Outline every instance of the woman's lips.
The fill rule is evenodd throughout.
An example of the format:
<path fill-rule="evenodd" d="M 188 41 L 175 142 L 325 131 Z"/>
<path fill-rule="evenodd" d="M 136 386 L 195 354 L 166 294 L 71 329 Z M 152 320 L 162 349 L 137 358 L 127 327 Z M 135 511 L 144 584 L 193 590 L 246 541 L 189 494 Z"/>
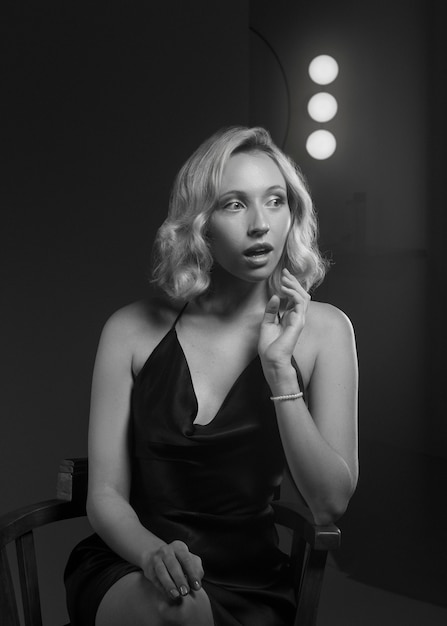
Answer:
<path fill-rule="evenodd" d="M 244 251 L 244 255 L 248 262 L 251 267 L 258 267 L 263 266 L 268 263 L 270 254 L 273 250 L 273 247 L 269 244 L 255 244 Z"/>
<path fill-rule="evenodd" d="M 262 244 L 260 243 L 252 246 L 248 248 L 243 252 L 244 256 L 250 257 L 251 258 L 261 256 L 265 256 L 274 249 L 270 244 L 266 243 Z"/>

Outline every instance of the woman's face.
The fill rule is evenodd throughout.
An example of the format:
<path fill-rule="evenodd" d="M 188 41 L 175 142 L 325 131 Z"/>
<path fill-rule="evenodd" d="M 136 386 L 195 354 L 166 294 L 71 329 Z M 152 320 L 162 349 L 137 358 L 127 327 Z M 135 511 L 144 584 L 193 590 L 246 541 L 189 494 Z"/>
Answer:
<path fill-rule="evenodd" d="M 208 233 L 214 261 L 229 273 L 241 279 L 251 282 L 256 282 L 268 279 L 280 260 L 291 224 L 291 217 L 287 197 L 287 190 L 284 177 L 274 161 L 263 152 L 239 153 L 230 158 L 224 170 L 217 206 L 210 219 Z"/>

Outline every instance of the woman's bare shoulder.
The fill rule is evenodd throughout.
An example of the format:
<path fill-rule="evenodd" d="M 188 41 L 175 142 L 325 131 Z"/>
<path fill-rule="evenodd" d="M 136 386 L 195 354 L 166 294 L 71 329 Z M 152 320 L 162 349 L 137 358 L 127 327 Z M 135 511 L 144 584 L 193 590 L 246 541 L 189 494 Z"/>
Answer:
<path fill-rule="evenodd" d="M 182 306 L 166 298 L 152 296 L 126 305 L 114 312 L 107 320 L 105 324 L 103 333 L 121 338 L 121 340 L 130 341 L 135 337 L 138 341 L 143 336 L 152 335 L 156 336 L 166 331 L 172 324 L 179 312 Z"/>
<path fill-rule="evenodd" d="M 119 309 L 109 318 L 128 327 L 132 327 L 149 324 L 155 327 L 166 322 L 168 320 L 175 317 L 182 306 L 166 298 L 152 296 L 147 298 L 131 303 Z"/>
<path fill-rule="evenodd" d="M 306 322 L 309 326 L 309 329 L 318 336 L 326 338 L 335 334 L 342 334 L 353 335 L 353 329 L 351 321 L 347 315 L 340 309 L 333 305 L 317 301 L 310 301 Z"/>

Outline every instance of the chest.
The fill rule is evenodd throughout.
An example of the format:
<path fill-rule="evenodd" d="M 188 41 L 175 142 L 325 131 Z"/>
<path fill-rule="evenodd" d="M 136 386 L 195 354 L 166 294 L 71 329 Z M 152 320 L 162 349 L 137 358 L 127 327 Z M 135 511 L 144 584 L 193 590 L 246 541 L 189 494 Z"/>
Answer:
<path fill-rule="evenodd" d="M 227 332 L 221 331 L 217 333 L 199 332 L 177 333 L 177 337 L 185 357 L 197 403 L 197 412 L 194 423 L 199 424 L 208 424 L 213 420 L 231 390 L 241 376 L 257 356 L 257 336 L 254 332 L 247 330 L 242 333 Z"/>

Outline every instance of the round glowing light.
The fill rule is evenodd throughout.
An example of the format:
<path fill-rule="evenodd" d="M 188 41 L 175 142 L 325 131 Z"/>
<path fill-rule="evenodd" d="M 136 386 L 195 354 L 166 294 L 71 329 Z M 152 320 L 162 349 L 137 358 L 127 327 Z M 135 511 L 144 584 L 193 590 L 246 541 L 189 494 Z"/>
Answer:
<path fill-rule="evenodd" d="M 306 148 L 308 152 L 314 159 L 323 160 L 332 156 L 336 148 L 336 140 L 333 134 L 326 130 L 316 130 L 308 138 L 306 144 Z"/>
<path fill-rule="evenodd" d="M 308 113 L 312 119 L 318 122 L 326 122 L 331 120 L 336 115 L 338 107 L 337 100 L 331 94 L 324 92 L 316 93 L 309 101 L 308 106 Z"/>
<path fill-rule="evenodd" d="M 311 79 L 316 83 L 322 85 L 326 85 L 334 81 L 338 74 L 339 68 L 335 59 L 328 55 L 319 55 L 312 60 L 308 69 Z"/>

